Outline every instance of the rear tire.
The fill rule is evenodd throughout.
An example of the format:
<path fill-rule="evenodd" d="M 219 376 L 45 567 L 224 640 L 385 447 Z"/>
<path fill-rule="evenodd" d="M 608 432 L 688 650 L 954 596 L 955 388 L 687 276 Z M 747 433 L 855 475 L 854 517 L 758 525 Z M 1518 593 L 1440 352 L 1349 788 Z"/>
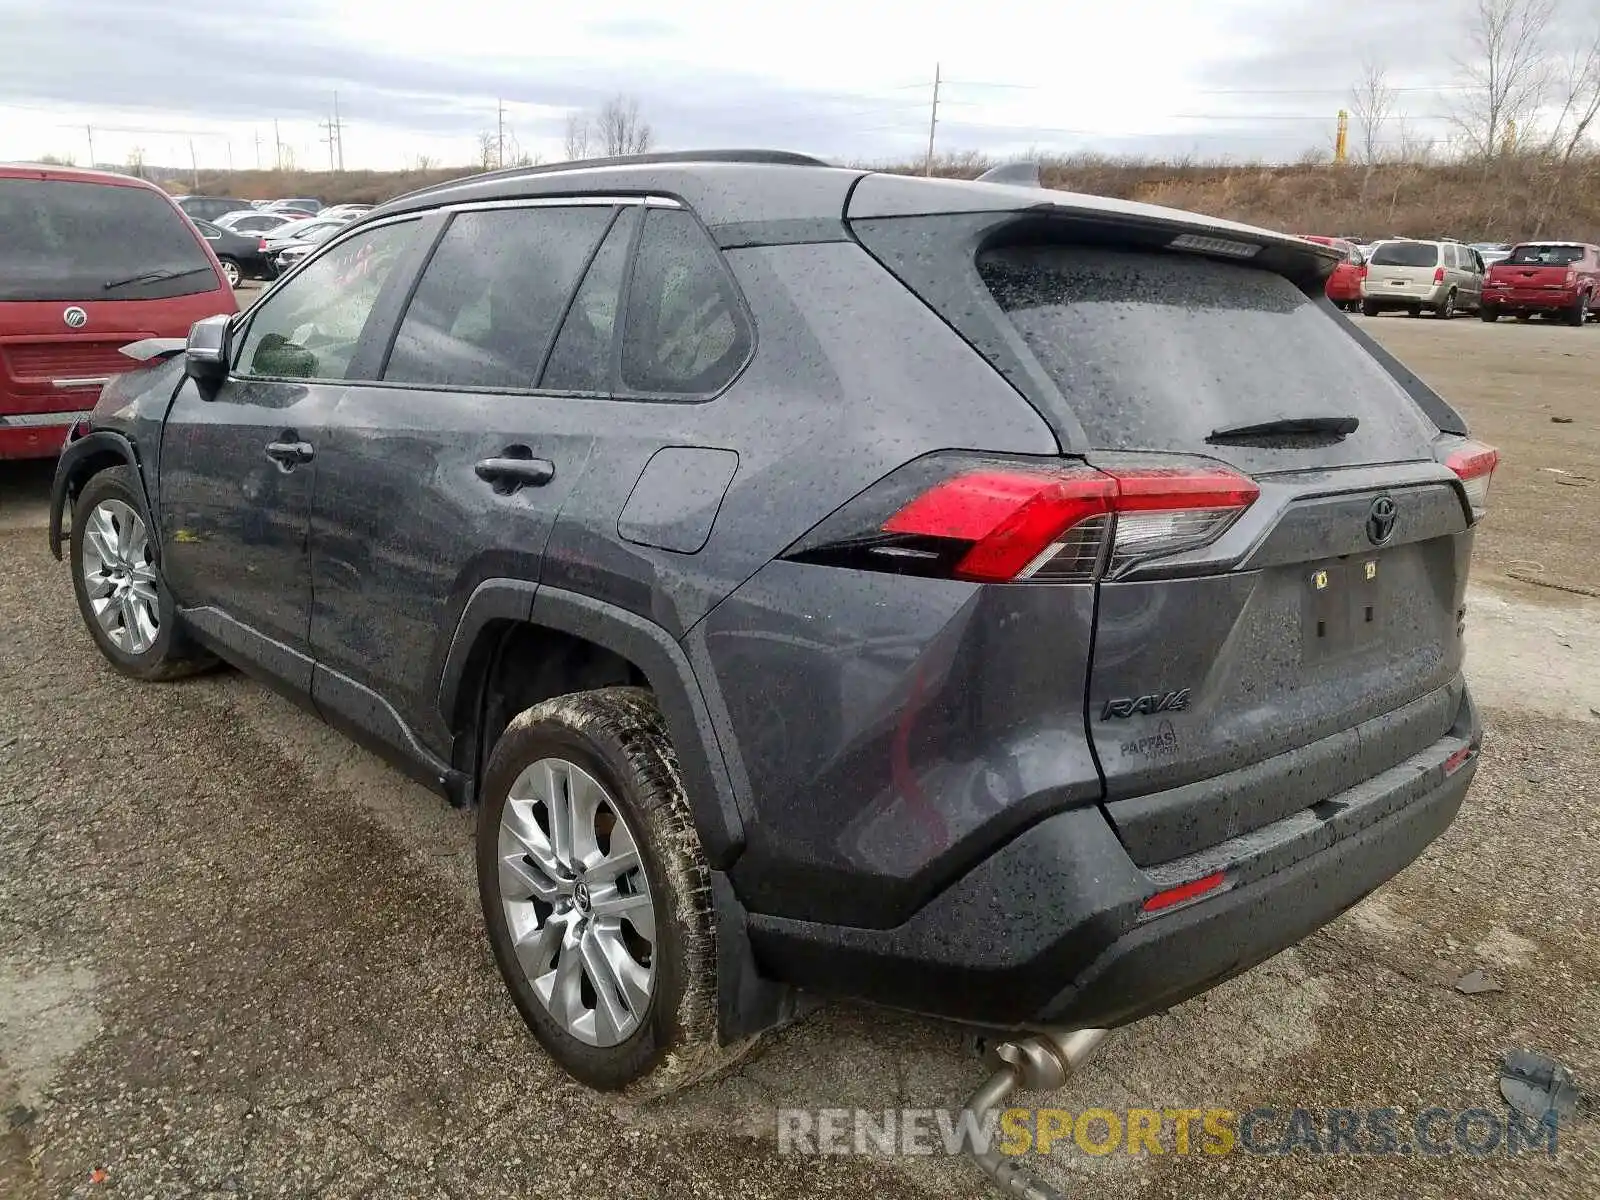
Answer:
<path fill-rule="evenodd" d="M 1522 324 L 1531 321 L 1533 313 L 1526 311 L 1520 311 L 1515 314 L 1515 320 Z"/>
<path fill-rule="evenodd" d="M 82 618 L 101 653 L 120 673 L 145 681 L 172 680 L 210 668 L 217 661 L 193 645 L 180 627 L 175 604 L 161 576 L 139 480 L 132 467 L 118 467 L 95 474 L 79 493 L 74 504 L 69 549 L 74 592 Z"/>
<path fill-rule="evenodd" d="M 1378 305 L 1370 301 L 1363 301 L 1361 307 L 1362 314 L 1367 317 L 1375 317 L 1379 315 L 1380 311 Z"/>
<path fill-rule="evenodd" d="M 228 284 L 231 289 L 238 289 L 244 277 L 241 267 L 235 260 L 222 256 L 219 261 Z"/>
<path fill-rule="evenodd" d="M 1412 306 L 1407 309 L 1408 315 L 1412 318 L 1420 318 L 1422 310 L 1420 306 Z"/>
<path fill-rule="evenodd" d="M 1575 306 L 1564 314 L 1567 324 L 1577 327 L 1581 327 L 1587 322 L 1590 297 L 1588 293 L 1580 293 Z"/>
<path fill-rule="evenodd" d="M 1481 320 L 1487 323 L 1493 323 L 1497 321 L 1501 315 L 1499 309 L 1488 305 L 1480 306 L 1479 315 Z"/>
<path fill-rule="evenodd" d="M 1451 290 L 1447 294 L 1444 300 L 1436 307 L 1434 315 L 1440 320 L 1451 320 L 1456 314 L 1457 297 L 1455 291 Z"/>
<path fill-rule="evenodd" d="M 696 1082 L 738 1058 L 753 1042 L 729 1048 L 719 1046 L 717 957 L 708 867 L 683 790 L 677 760 L 655 698 L 643 689 L 615 687 L 557 697 L 520 713 L 500 737 L 485 773 L 476 826 L 476 854 L 481 905 L 496 963 L 517 1008 L 534 1036 L 555 1061 L 577 1080 L 597 1090 L 629 1090 L 646 1099 Z"/>

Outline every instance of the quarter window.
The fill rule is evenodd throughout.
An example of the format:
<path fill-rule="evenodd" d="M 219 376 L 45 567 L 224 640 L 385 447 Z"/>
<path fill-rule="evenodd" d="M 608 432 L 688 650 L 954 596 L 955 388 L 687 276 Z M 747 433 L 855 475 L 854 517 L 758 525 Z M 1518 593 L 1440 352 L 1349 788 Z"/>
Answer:
<path fill-rule="evenodd" d="M 621 377 L 625 389 L 648 394 L 703 395 L 716 391 L 730 381 L 749 355 L 751 340 L 731 278 L 706 234 L 686 210 L 654 208 L 648 209 L 631 280 L 622 344 Z"/>
<path fill-rule="evenodd" d="M 579 277 L 615 210 L 600 206 L 499 208 L 456 215 L 428 264 L 400 325 L 384 374 L 384 380 L 426 386 L 533 389 L 546 352 Z"/>
<path fill-rule="evenodd" d="M 377 227 L 349 238 L 312 261 L 257 308 L 242 340 L 234 368 L 239 374 L 253 377 L 343 380 L 377 298 L 415 235 L 416 221 Z"/>

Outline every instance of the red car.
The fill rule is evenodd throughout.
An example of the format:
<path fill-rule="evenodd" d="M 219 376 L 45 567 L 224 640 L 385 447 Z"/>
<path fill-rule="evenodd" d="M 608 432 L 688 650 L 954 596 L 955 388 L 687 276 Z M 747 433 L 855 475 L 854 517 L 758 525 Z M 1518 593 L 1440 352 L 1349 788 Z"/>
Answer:
<path fill-rule="evenodd" d="M 1365 274 L 1365 260 L 1359 248 L 1353 243 L 1340 238 L 1317 235 L 1298 235 L 1306 240 L 1332 247 L 1341 253 L 1342 259 L 1326 282 L 1325 291 L 1327 298 L 1342 310 L 1355 311 L 1361 304 L 1361 281 Z"/>
<path fill-rule="evenodd" d="M 52 166 L 0 165 L 0 459 L 52 457 L 59 452 L 71 423 L 87 415 L 109 377 L 138 365 L 119 352 L 122 346 L 150 337 L 185 337 L 195 320 L 238 309 L 218 261 L 196 229 L 166 194 L 148 182 L 113 174 Z"/>
<path fill-rule="evenodd" d="M 1515 245 L 1508 256 L 1490 267 L 1484 287 L 1480 318 L 1491 323 L 1503 315 L 1514 315 L 1522 321 L 1537 313 L 1562 316 L 1569 324 L 1580 326 L 1586 322 L 1600 288 L 1600 250 L 1595 245 L 1571 242 L 1532 242 Z"/>

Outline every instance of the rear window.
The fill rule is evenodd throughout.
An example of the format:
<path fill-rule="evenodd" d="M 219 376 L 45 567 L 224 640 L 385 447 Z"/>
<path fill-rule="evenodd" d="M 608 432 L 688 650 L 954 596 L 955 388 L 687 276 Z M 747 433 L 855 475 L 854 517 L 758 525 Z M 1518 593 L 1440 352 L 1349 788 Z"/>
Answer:
<path fill-rule="evenodd" d="M 221 285 L 190 223 L 163 197 L 142 188 L 55 180 L 0 178 L 0 301 L 53 301 L 99 299 L 156 299 L 214 291 Z M 121 282 L 145 274 L 162 277 L 142 282 Z"/>
<path fill-rule="evenodd" d="M 1337 451 L 1329 449 L 1317 461 L 1390 461 L 1426 455 L 1433 428 L 1402 388 L 1328 315 L 1289 281 L 1269 271 L 1204 258 L 1076 245 L 1046 244 L 988 250 L 977 257 L 979 275 L 1083 426 L 1090 445 L 1104 449 L 1211 453 L 1236 460 L 1253 457 L 1205 443 L 1211 432 L 1296 417 L 1357 417 L 1360 426 Z"/>
<path fill-rule="evenodd" d="M 1538 245 L 1531 244 L 1517 246 L 1504 261 L 1509 266 L 1567 266 L 1581 261 L 1585 253 L 1584 246 L 1564 245 Z"/>
<path fill-rule="evenodd" d="M 1440 247 L 1430 243 L 1404 242 L 1388 242 L 1380 245 L 1372 251 L 1369 261 L 1372 266 L 1433 267 L 1439 264 Z"/>

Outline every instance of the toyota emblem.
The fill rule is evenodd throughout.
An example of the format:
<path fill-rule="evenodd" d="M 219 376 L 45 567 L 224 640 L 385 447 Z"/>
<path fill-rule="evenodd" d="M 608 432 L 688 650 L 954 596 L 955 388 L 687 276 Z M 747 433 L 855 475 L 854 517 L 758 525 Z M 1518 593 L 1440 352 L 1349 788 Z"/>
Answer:
<path fill-rule="evenodd" d="M 1366 530 L 1369 540 L 1375 545 L 1381 545 L 1387 542 L 1393 534 L 1398 518 L 1397 506 L 1391 497 L 1385 495 L 1377 498 L 1372 502 L 1366 522 Z"/>
<path fill-rule="evenodd" d="M 66 308 L 62 314 L 64 322 L 69 328 L 78 329 L 82 328 L 87 324 L 88 315 L 83 308 L 76 306 Z"/>

